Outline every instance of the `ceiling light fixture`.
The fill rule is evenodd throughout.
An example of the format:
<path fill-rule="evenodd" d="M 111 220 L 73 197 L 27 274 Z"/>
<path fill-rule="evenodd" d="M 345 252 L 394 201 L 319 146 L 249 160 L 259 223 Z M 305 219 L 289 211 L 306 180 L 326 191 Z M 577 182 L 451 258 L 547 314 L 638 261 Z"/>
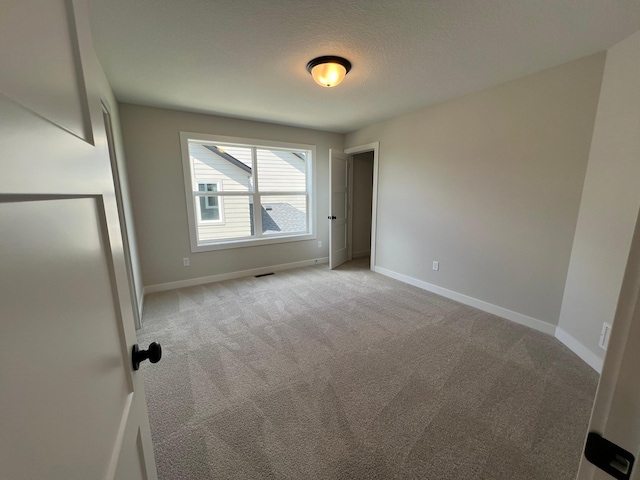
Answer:
<path fill-rule="evenodd" d="M 351 68 L 351 63 L 347 60 L 341 57 L 335 56 L 322 56 L 309 61 L 306 67 L 307 71 L 311 74 L 316 83 L 324 87 L 334 87 L 341 83 L 344 78 Z"/>

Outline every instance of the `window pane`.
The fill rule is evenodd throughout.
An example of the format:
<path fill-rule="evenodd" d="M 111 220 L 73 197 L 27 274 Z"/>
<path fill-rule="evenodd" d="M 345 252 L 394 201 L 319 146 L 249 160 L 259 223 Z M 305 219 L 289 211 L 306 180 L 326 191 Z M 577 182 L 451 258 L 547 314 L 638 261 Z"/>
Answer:
<path fill-rule="evenodd" d="M 274 150 L 257 149 L 258 181 L 260 191 L 269 192 L 306 192 L 306 153 Z"/>
<path fill-rule="evenodd" d="M 307 231 L 307 216 L 306 195 L 284 195 L 280 196 L 261 196 L 262 208 L 262 227 L 264 235 L 290 233 L 298 233 Z"/>
<path fill-rule="evenodd" d="M 202 192 L 216 192 L 218 191 L 218 187 L 217 183 L 199 183 L 198 186 L 198 190 Z"/>
<path fill-rule="evenodd" d="M 196 201 L 201 213 L 205 211 L 212 212 L 218 212 L 211 215 L 219 215 L 214 221 L 209 220 L 209 224 L 202 216 L 202 221 L 198 223 L 197 227 L 199 244 L 220 240 L 250 237 L 254 232 L 252 211 L 253 209 L 253 196 L 246 196 L 208 196 L 196 197 Z M 207 203 L 214 206 L 211 208 L 207 208 Z"/>
<path fill-rule="evenodd" d="M 218 204 L 218 197 L 204 197 L 199 197 L 200 217 L 201 221 L 220 221 L 220 210 Z"/>
<path fill-rule="evenodd" d="M 251 148 L 245 147 L 237 147 L 219 146 L 191 141 L 189 141 L 189 153 L 192 164 L 192 170 L 195 188 L 197 183 L 198 191 L 233 191 L 248 192 L 253 191 Z M 219 190 L 204 189 L 199 185 L 209 182 L 220 186 Z"/>

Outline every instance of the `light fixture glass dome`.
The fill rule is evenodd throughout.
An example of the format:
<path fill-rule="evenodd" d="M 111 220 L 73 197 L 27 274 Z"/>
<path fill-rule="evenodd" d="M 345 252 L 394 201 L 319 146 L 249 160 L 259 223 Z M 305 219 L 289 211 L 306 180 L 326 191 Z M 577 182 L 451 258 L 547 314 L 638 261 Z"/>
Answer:
<path fill-rule="evenodd" d="M 341 57 L 333 56 L 325 56 L 312 59 L 307 65 L 307 70 L 318 84 L 324 87 L 333 87 L 341 83 L 344 78 L 351 68 L 351 63 L 347 60 Z"/>

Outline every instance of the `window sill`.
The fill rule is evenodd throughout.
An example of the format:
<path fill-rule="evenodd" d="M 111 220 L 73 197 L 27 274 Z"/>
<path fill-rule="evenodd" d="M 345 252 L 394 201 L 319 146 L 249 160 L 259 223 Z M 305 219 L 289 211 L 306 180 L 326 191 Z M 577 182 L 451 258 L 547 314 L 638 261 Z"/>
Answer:
<path fill-rule="evenodd" d="M 208 244 L 191 245 L 191 252 L 193 253 L 222 250 L 258 246 L 292 242 L 312 240 L 316 238 L 316 234 L 298 234 L 287 236 L 280 236 L 273 238 L 267 237 L 255 238 L 240 240 L 232 240 Z"/>

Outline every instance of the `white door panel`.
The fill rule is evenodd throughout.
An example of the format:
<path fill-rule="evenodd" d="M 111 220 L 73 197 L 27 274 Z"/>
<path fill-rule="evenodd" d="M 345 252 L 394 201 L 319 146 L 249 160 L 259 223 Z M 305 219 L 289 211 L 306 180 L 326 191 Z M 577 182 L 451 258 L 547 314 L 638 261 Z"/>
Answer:
<path fill-rule="evenodd" d="M 330 268 L 333 269 L 348 260 L 348 230 L 347 225 L 349 209 L 348 202 L 348 188 L 349 182 L 348 161 L 348 157 L 343 153 L 330 150 L 330 224 L 329 233 L 330 237 L 329 252 L 329 260 Z"/>
<path fill-rule="evenodd" d="M 85 130 L 88 112 L 85 106 L 86 96 L 77 43 L 73 4 L 70 0 L 2 0 L 0 8 L 0 16 L 2 23 L 0 30 L 0 56 L 3 60 L 0 72 L 0 91 L 31 110 L 72 132 L 80 138 L 87 138 Z M 22 55 L 25 50 L 29 50 L 29 56 Z"/>
<path fill-rule="evenodd" d="M 334 251 L 340 251 L 347 246 L 346 236 L 347 232 L 346 226 L 344 223 L 339 225 L 335 224 L 332 225 L 333 232 L 332 239 L 332 247 Z"/>

